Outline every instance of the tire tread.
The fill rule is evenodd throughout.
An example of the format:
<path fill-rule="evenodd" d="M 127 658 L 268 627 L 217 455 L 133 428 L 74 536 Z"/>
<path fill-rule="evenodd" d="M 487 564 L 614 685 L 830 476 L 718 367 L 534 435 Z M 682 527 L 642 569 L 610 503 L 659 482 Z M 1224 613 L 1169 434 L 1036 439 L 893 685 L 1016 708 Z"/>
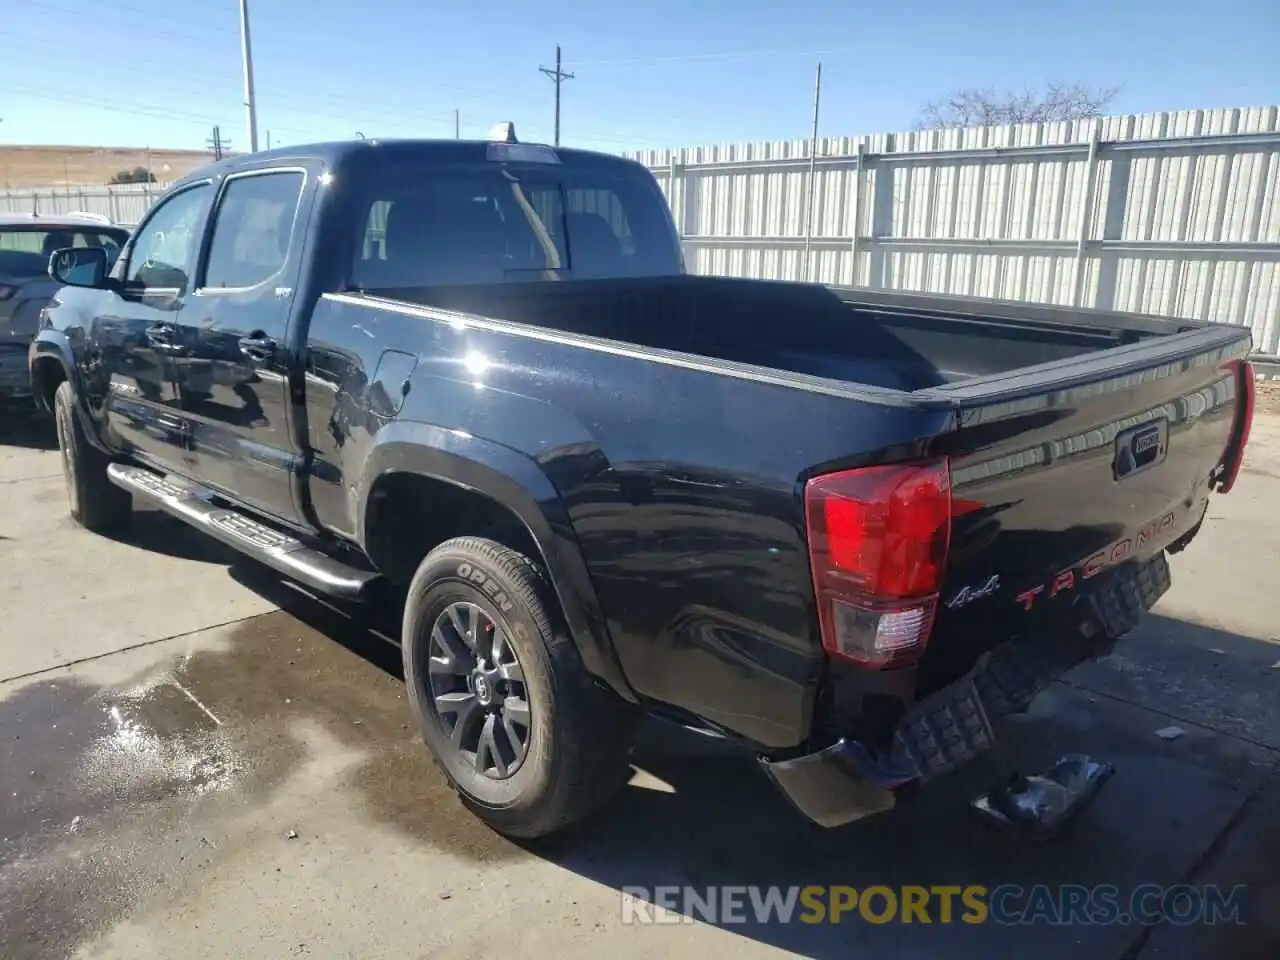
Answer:
<path fill-rule="evenodd" d="M 99 534 L 110 534 L 120 531 L 128 524 L 132 511 L 132 499 L 129 493 L 112 484 L 107 475 L 107 468 L 111 461 L 110 457 L 89 442 L 75 413 L 74 398 L 70 382 L 64 380 L 55 391 L 55 416 L 67 418 L 67 435 L 74 447 L 73 466 L 76 483 L 76 502 L 73 506 L 72 515 L 77 522 L 86 529 Z"/>

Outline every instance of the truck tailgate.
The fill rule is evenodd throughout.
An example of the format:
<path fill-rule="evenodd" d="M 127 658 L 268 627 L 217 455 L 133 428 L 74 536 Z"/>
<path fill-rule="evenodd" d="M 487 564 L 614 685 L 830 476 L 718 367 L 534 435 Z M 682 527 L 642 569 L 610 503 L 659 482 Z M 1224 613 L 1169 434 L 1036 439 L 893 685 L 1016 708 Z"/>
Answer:
<path fill-rule="evenodd" d="M 928 391 L 954 398 L 960 426 L 949 439 L 953 506 L 950 550 L 933 633 L 920 665 L 917 693 L 925 693 L 964 674 L 984 651 L 1013 636 L 1030 635 L 1055 624 L 1070 624 L 1073 603 L 1088 592 L 1093 579 L 1124 563 L 1151 557 L 1194 530 L 1204 515 L 1212 482 L 1234 437 L 1243 384 L 1241 363 L 1249 348 L 1248 330 L 1212 325 L 1060 362 Z"/>

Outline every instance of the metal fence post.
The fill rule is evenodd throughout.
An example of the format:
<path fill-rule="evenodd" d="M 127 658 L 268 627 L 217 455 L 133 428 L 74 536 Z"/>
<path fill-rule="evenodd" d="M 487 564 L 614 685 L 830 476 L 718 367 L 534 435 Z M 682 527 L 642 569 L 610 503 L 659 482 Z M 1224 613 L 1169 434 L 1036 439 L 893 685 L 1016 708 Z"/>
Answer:
<path fill-rule="evenodd" d="M 1076 306 L 1082 306 L 1086 267 L 1087 246 L 1091 238 L 1091 232 L 1101 121 L 1095 120 L 1093 126 L 1086 163 L 1084 191 L 1078 234 L 1072 304 Z"/>
<path fill-rule="evenodd" d="M 697 236 L 699 178 L 688 170 L 685 166 L 679 166 L 681 206 L 679 225 L 682 241 Z M 672 168 L 674 178 L 676 168 Z"/>
<path fill-rule="evenodd" d="M 875 179 L 871 197 L 870 222 L 869 234 L 866 238 L 870 253 L 868 286 L 872 288 L 889 288 L 886 250 L 882 240 L 892 238 L 893 234 L 894 192 L 894 179 L 896 171 L 902 168 L 889 163 L 877 162 L 873 164 Z M 890 142 L 881 156 L 891 153 L 894 144 Z"/>
<path fill-rule="evenodd" d="M 850 285 L 858 286 L 859 271 L 858 267 L 859 245 L 859 229 L 861 217 L 861 197 L 864 185 L 864 177 L 863 173 L 865 146 L 864 142 L 860 140 L 857 145 L 855 154 L 854 185 L 850 213 L 850 233 L 851 241 L 850 248 L 851 264 L 849 278 Z"/>
<path fill-rule="evenodd" d="M 1110 175 L 1103 216 L 1102 248 L 1099 254 L 1098 286 L 1093 306 L 1100 309 L 1115 310 L 1116 304 L 1121 249 L 1107 246 L 1107 241 L 1122 241 L 1130 181 L 1131 165 L 1131 152 L 1127 150 L 1107 151 L 1110 156 Z"/>
<path fill-rule="evenodd" d="M 696 222 L 696 188 L 693 177 L 689 175 L 686 164 L 672 159 L 668 172 L 668 202 L 687 264 L 689 259 L 689 249 L 684 242 L 695 233 Z"/>

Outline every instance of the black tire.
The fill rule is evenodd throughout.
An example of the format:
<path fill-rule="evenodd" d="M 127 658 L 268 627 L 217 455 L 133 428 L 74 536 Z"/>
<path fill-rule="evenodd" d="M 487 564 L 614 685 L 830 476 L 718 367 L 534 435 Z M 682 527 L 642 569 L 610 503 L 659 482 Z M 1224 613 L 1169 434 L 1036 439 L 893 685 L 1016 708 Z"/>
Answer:
<path fill-rule="evenodd" d="M 71 384 L 64 380 L 55 391 L 54 414 L 71 516 L 78 524 L 91 531 L 104 534 L 115 533 L 127 526 L 132 510 L 132 498 L 127 492 L 113 485 L 106 476 L 110 458 L 87 440 L 79 419 L 75 414 Z"/>
<path fill-rule="evenodd" d="M 554 833 L 587 816 L 612 796 L 630 776 L 629 753 L 639 711 L 590 678 L 571 639 L 555 614 L 558 608 L 536 566 L 525 556 L 496 542 L 478 538 L 456 538 L 439 545 L 422 560 L 408 591 L 402 630 L 402 652 L 409 699 L 428 747 L 465 806 L 495 830 L 516 839 L 533 839 Z M 442 651 L 441 638 L 433 639 L 433 630 L 450 612 L 475 607 L 493 622 L 491 637 L 504 630 L 522 680 L 496 684 L 510 694 L 509 702 L 523 701 L 530 722 L 523 754 L 510 765 L 514 771 L 502 777 L 480 770 L 481 746 L 468 753 L 455 743 L 450 730 L 462 726 L 462 710 L 440 712 L 432 684 L 445 682 L 431 674 L 432 651 Z M 436 655 L 437 674 L 453 674 L 448 657 Z M 481 683 L 473 677 L 453 696 L 464 698 Z M 509 745 L 515 743 L 520 728 L 519 721 L 502 736 Z M 502 705 L 485 705 L 499 724 L 505 719 Z M 482 712 L 474 723 L 489 724 L 488 714 Z M 492 668 L 500 657 L 492 654 L 487 660 Z"/>

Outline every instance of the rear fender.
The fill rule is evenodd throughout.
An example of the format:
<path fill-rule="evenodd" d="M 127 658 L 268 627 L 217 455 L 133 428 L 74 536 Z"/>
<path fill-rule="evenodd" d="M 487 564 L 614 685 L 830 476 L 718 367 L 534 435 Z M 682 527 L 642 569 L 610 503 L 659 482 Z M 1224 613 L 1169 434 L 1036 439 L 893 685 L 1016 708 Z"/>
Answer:
<path fill-rule="evenodd" d="M 619 663 L 567 511 L 554 485 L 533 459 L 510 448 L 454 430 L 411 421 L 397 421 L 380 428 L 351 495 L 356 509 L 354 530 L 359 531 L 362 547 L 370 542 L 366 522 L 369 497 L 378 478 L 388 473 L 408 473 L 446 482 L 488 497 L 515 513 L 537 545 L 562 608 L 566 623 L 588 671 L 609 685 L 617 694 L 634 703 L 637 699 L 626 680 Z"/>

